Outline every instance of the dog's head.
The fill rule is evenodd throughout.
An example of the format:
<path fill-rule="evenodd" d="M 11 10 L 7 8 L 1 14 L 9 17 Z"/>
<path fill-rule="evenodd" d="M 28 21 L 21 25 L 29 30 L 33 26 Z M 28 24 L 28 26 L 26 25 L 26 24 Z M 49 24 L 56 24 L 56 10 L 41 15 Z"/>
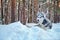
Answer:
<path fill-rule="evenodd" d="M 51 29 L 52 28 L 52 24 L 50 20 L 45 16 L 46 15 L 42 13 L 38 13 L 37 16 L 37 22 L 43 27 Z"/>

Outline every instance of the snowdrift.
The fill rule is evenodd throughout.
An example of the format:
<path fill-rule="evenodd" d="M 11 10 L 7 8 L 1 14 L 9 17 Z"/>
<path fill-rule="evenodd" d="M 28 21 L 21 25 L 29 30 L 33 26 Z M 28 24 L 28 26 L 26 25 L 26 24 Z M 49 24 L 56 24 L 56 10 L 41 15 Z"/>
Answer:
<path fill-rule="evenodd" d="M 60 23 L 54 24 L 53 22 L 53 26 L 51 30 L 46 30 L 48 31 L 41 29 L 43 28 L 40 28 L 36 26 L 37 27 L 34 26 L 30 28 L 29 28 L 24 25 L 19 22 L 21 21 L 13 23 L 6 25 L 0 25 L 0 40 L 60 40 Z"/>

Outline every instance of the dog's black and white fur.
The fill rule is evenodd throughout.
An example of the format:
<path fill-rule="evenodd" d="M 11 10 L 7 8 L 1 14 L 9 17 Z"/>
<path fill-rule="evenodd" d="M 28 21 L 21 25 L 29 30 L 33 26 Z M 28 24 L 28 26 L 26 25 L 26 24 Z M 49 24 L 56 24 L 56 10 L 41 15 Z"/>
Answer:
<path fill-rule="evenodd" d="M 46 16 L 43 12 L 38 12 L 37 15 L 37 21 L 40 26 L 41 27 L 45 29 L 49 28 L 50 30 L 52 27 L 52 23 L 51 22 Z"/>
<path fill-rule="evenodd" d="M 52 23 L 51 22 L 46 16 L 43 12 L 38 12 L 37 15 L 37 20 L 36 18 L 37 22 L 38 23 L 27 23 L 26 21 L 26 26 L 29 27 L 37 26 L 46 30 L 49 29 L 53 28 L 52 27 Z"/>

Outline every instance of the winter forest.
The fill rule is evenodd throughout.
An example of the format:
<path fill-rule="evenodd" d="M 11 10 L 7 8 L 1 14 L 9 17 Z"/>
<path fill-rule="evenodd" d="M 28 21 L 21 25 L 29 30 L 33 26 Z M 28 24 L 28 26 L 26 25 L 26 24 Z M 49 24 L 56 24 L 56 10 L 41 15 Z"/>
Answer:
<path fill-rule="evenodd" d="M 60 0 L 0 0 L 0 40 L 60 40 Z"/>
<path fill-rule="evenodd" d="M 0 23 L 3 24 L 7 24 L 15 22 L 20 20 L 21 22 L 21 23 L 25 24 L 26 22 L 27 17 L 28 18 L 28 22 L 36 22 L 36 15 L 39 10 L 42 12 L 46 13 L 47 14 L 47 18 L 48 18 L 54 23 L 60 22 L 60 16 L 59 12 L 60 8 L 60 1 L 58 0 L 0 0 Z M 58 10 L 58 11 L 57 12 L 57 10 Z"/>

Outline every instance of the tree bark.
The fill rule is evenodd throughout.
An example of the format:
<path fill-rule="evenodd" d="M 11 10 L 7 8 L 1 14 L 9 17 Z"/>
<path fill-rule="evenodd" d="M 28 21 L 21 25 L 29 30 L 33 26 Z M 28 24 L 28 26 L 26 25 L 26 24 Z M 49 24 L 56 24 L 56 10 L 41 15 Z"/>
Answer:
<path fill-rule="evenodd" d="M 15 12 L 16 8 L 15 10 L 16 6 L 16 0 L 11 0 L 11 22 L 15 22 Z"/>

